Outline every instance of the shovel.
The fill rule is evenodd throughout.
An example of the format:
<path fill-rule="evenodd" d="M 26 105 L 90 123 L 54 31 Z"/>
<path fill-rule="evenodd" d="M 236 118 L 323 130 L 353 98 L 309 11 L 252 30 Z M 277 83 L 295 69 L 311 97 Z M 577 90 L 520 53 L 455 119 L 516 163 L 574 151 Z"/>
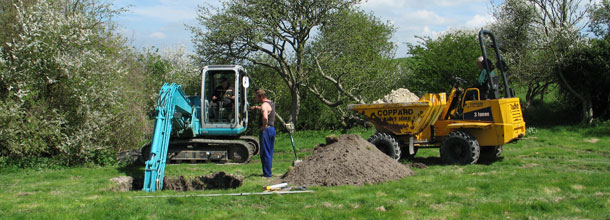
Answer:
<path fill-rule="evenodd" d="M 299 160 L 296 152 L 294 140 L 292 134 L 293 134 L 295 129 L 294 130 L 294 125 L 291 123 L 287 123 L 286 126 L 287 130 L 288 129 L 292 145 L 293 151 L 295 157 L 295 161 L 292 162 L 293 168 L 297 164 L 303 161 L 301 160 Z"/>

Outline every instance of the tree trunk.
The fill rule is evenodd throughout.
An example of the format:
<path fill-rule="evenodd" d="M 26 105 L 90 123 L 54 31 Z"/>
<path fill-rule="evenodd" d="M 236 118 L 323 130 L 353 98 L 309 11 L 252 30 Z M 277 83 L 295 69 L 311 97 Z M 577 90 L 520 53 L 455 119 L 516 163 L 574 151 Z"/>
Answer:
<path fill-rule="evenodd" d="M 568 83 L 563 74 L 563 72 L 560 67 L 558 71 L 561 81 L 566 87 L 570 93 L 572 93 L 581 103 L 582 108 L 581 111 L 582 111 L 581 122 L 587 124 L 591 124 L 593 121 L 593 110 L 590 97 L 591 96 L 585 97 L 586 93 L 585 95 L 579 93 Z"/>
<path fill-rule="evenodd" d="M 548 89 L 548 86 L 547 86 L 545 87 L 544 87 L 540 96 L 540 104 L 543 104 L 544 102 L 544 97 Z"/>
<path fill-rule="evenodd" d="M 549 85 L 549 83 L 543 83 L 542 85 L 537 82 L 530 82 L 532 83 L 528 83 L 528 89 L 525 96 L 526 100 L 525 99 L 524 109 L 528 109 L 532 104 L 535 104 L 535 101 L 534 101 L 537 96 L 541 96 L 540 97 L 541 104 L 544 98 L 544 95 Z"/>
<path fill-rule="evenodd" d="M 295 84 L 291 90 L 291 108 L 289 121 L 295 125 L 295 128 L 297 124 L 300 107 L 300 86 Z"/>
<path fill-rule="evenodd" d="M 591 124 L 593 121 L 593 109 L 592 104 L 590 100 L 581 100 L 582 108 L 582 122 L 586 124 Z"/>
<path fill-rule="evenodd" d="M 526 100 L 525 99 L 524 109 L 528 109 L 531 104 L 533 97 L 532 92 L 533 94 L 531 86 L 528 86 L 528 87 L 525 98 Z"/>

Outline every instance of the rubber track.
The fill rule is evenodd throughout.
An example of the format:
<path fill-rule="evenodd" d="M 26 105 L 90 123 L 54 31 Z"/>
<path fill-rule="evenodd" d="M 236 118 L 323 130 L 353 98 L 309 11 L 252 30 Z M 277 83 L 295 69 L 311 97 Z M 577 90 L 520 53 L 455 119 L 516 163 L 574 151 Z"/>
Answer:
<path fill-rule="evenodd" d="M 168 152 L 172 153 L 172 146 L 179 145 L 185 145 L 194 143 L 199 144 L 212 144 L 222 146 L 230 146 L 233 148 L 226 148 L 226 152 L 230 152 L 238 150 L 234 148 L 238 147 L 247 150 L 248 154 L 247 158 L 241 162 L 239 162 L 228 160 L 229 162 L 244 163 L 248 163 L 254 155 L 259 154 L 260 146 L 258 142 L 258 138 L 251 136 L 240 136 L 239 139 L 213 139 L 199 138 L 181 139 L 170 141 L 169 148 Z M 142 153 L 141 157 L 148 153 L 143 151 L 148 147 L 150 147 L 150 143 L 143 145 L 141 149 Z M 196 147 L 191 150 L 199 150 L 201 151 L 210 150 L 205 147 Z M 182 161 L 180 160 L 171 160 L 174 161 Z M 145 157 L 140 159 L 146 159 Z"/>
<path fill-rule="evenodd" d="M 245 140 L 254 144 L 255 145 L 255 149 L 253 155 L 258 155 L 260 150 L 260 144 L 257 137 L 251 136 L 240 136 L 240 139 Z"/>
<path fill-rule="evenodd" d="M 257 145 L 251 143 L 254 143 L 248 139 L 241 139 L 241 136 L 240 139 L 205 139 L 201 138 L 201 139 L 197 138 L 177 140 L 175 141 L 170 141 L 170 149 L 172 144 L 187 144 L 191 143 L 208 144 L 213 144 L 224 145 L 233 147 L 233 149 L 227 148 L 227 152 L 231 152 L 233 150 L 237 147 L 245 148 L 248 152 L 248 158 L 241 162 L 231 161 L 229 162 L 244 163 L 248 163 L 255 154 L 255 152 L 258 153 Z M 205 148 L 200 148 L 197 150 L 205 150 Z M 259 142 L 254 142 L 255 143 Z"/>

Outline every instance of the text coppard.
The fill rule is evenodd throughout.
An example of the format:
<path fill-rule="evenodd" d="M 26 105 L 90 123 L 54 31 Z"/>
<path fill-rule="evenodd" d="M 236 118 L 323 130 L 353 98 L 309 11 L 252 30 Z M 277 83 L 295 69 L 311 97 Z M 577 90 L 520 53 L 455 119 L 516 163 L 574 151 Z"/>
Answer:
<path fill-rule="evenodd" d="M 412 110 L 414 109 L 386 109 L 382 110 L 378 110 L 377 113 L 378 116 L 387 116 L 404 115 L 412 115 L 414 111 Z"/>

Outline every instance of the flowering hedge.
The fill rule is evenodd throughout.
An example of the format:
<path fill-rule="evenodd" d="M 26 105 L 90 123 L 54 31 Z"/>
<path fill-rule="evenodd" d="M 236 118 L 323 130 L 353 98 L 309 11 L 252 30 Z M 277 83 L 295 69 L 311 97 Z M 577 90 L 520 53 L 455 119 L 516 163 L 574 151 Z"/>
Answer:
<path fill-rule="evenodd" d="M 118 12 L 106 4 L 99 4 L 94 1 L 39 1 L 30 5 L 15 4 L 15 22 L 12 28 L 19 33 L 3 46 L 3 50 L 0 54 L 0 121 L 0 157 L 16 159 L 46 157 L 65 165 L 72 165 L 92 162 L 101 163 L 107 160 L 98 158 L 104 152 L 112 152 L 138 141 L 133 138 L 139 130 L 133 129 L 136 124 L 130 119 L 133 115 L 126 104 L 129 100 L 125 93 L 125 78 L 127 74 L 125 65 L 120 58 L 124 48 L 124 40 L 113 32 L 113 26 L 109 19 Z"/>

